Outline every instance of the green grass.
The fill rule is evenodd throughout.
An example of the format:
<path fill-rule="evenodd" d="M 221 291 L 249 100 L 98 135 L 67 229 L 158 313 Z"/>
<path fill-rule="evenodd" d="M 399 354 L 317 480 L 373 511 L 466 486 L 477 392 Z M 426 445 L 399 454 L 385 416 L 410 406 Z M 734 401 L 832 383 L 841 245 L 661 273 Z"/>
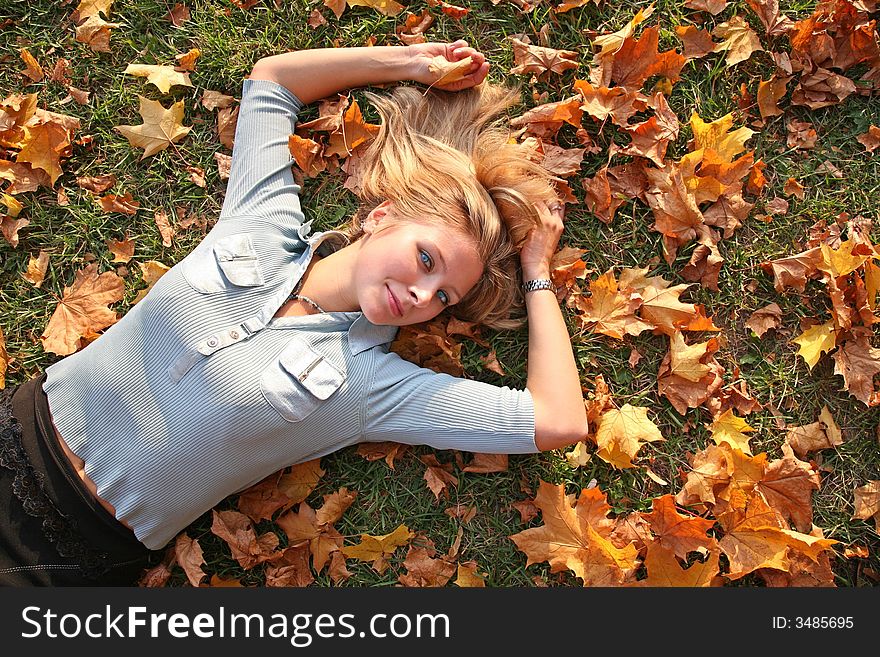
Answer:
<path fill-rule="evenodd" d="M 75 5 L 40 1 L 7 3 L 0 11 L 0 21 L 12 20 L 0 33 L 0 93 L 39 93 L 40 107 L 78 117 L 83 122 L 77 136 L 92 135 L 92 145 L 74 147 L 59 181 L 71 204 L 59 207 L 54 189 L 20 195 L 30 225 L 21 230 L 18 248 L 0 241 L 0 323 L 11 359 L 5 385 L 23 383 L 59 358 L 43 351 L 39 338 L 64 288 L 92 253 L 102 271 L 116 269 L 105 241 L 128 235 L 138 243 L 118 313 L 125 314 L 142 284 L 135 263 L 156 259 L 170 266 L 182 259 L 202 237 L 196 229 L 178 232 L 171 247 L 164 247 L 152 216 L 161 208 L 172 217 L 178 205 L 213 220 L 218 216 L 226 184 L 218 176 L 213 153 L 229 153 L 217 140 L 215 115 L 196 103 L 206 88 L 238 96 L 242 79 L 259 57 L 291 49 L 362 45 L 373 35 L 378 45 L 397 44 L 393 28 L 404 20 L 361 7 L 348 8 L 339 20 L 323 7 L 328 24 L 311 30 L 304 25 L 318 2 L 267 0 L 246 11 L 225 0 L 188 1 L 193 19 L 177 29 L 163 18 L 172 3 L 138 0 L 117 4 L 110 19 L 123 25 L 112 32 L 110 53 L 96 53 L 76 41 L 69 16 Z M 791 343 L 801 318 L 824 317 L 828 303 L 822 285 L 810 284 L 805 293 L 778 294 L 759 263 L 802 251 L 808 227 L 821 218 L 830 222 L 843 212 L 879 220 L 880 156 L 868 156 L 854 137 L 880 122 L 880 103 L 856 94 L 840 105 L 813 111 L 795 106 L 757 130 L 748 147 L 767 163 L 768 188 L 743 227 L 719 245 L 725 261 L 716 293 L 693 284 L 683 299 L 703 305 L 723 332 L 723 345 L 717 356 L 730 383 L 734 366 L 765 408 L 746 417 L 755 429 L 752 449 L 778 459 L 783 436 L 774 412 L 790 426 L 813 423 L 826 403 L 847 438 L 843 446 L 811 455 L 821 468 L 822 486 L 813 496 L 814 523 L 839 543 L 833 566 L 838 586 L 874 586 L 880 567 L 880 540 L 871 523 L 853 519 L 853 489 L 880 477 L 879 413 L 848 395 L 827 356 L 810 372 Z M 585 468 L 571 470 L 560 452 L 511 457 L 509 471 L 485 475 L 453 470 L 459 481 L 447 500 L 436 501 L 423 479 L 426 448 L 409 449 L 391 472 L 383 461 L 367 462 L 351 448 L 321 459 L 326 473 L 307 501 L 315 508 L 343 485 L 359 493 L 336 527 L 351 545 L 362 533 L 385 534 L 402 523 L 433 540 L 439 552 L 448 550 L 461 523 L 443 512 L 454 504 L 477 505 L 478 515 L 464 527 L 459 560 L 475 559 L 491 587 L 532 586 L 537 575 L 551 585 L 580 586 L 570 573 L 550 574 L 546 562 L 525 567 L 526 558 L 507 537 L 525 528 L 511 502 L 531 497 L 542 479 L 575 492 L 596 481 L 616 514 L 650 510 L 652 498 L 679 491 L 690 455 L 710 444 L 708 410 L 692 409 L 683 418 L 657 392 L 656 371 L 667 349 L 667 338 L 645 334 L 621 342 L 580 329 L 569 312 L 575 354 L 588 390 L 597 375 L 604 375 L 616 402 L 645 406 L 667 440 L 642 447 L 638 460 L 670 483 L 661 487 L 640 468 L 618 471 L 595 456 Z M 438 41 L 466 38 L 492 61 L 490 80 L 523 82 L 523 110 L 535 105 L 527 78 L 510 79 L 513 56 L 507 36 L 526 33 L 536 44 L 540 27 L 550 24 L 550 46 L 579 51 L 581 67 L 536 84 L 534 90 L 556 101 L 570 95 L 573 80 L 588 78 L 591 33 L 619 30 L 645 2 L 606 2 L 555 15 L 546 2 L 524 15 L 512 3 L 470 2 L 471 15 L 458 22 L 433 9 L 436 20 L 427 36 Z M 673 265 L 666 266 L 650 210 L 641 202 L 623 204 L 610 226 L 594 220 L 583 205 L 569 206 L 563 243 L 588 250 L 589 279 L 611 268 L 647 266 L 677 285 L 694 245 L 681 248 Z M 690 113 L 695 110 L 708 122 L 736 110 L 741 82 L 753 93 L 774 71 L 771 56 L 763 52 L 730 69 L 719 54 L 688 62 L 668 101 L 683 123 L 679 139 L 666 155 L 675 159 L 688 151 Z M 161 101 L 184 100 L 191 134 L 176 146 L 144 161 L 113 126 L 139 123 L 137 94 Z M 510 333 L 486 333 L 507 373 L 504 378 L 481 367 L 479 359 L 487 350 L 465 340 L 462 352 L 467 377 L 516 388 L 526 385 L 526 330 Z M 305 180 L 301 202 L 315 213 L 315 228 L 336 227 L 357 207 L 339 172 Z M 764 35 L 744 1 L 732 2 L 716 17 L 686 9 L 679 2 L 660 0 L 646 25 L 661 25 L 661 50 L 678 46 L 673 27 L 703 18 L 709 28 L 739 13 Z M 176 87 L 167 96 L 123 71 L 129 63 L 174 64 L 174 56 L 195 47 L 201 50 L 191 88 Z M 186 530 L 204 549 L 207 573 L 261 586 L 262 569 L 241 570 L 224 543 L 210 532 L 211 515 L 207 512 Z M 50 80 L 28 84 L 17 51 L 26 46 L 48 71 L 60 55 L 70 60 L 72 84 L 92 93 L 89 105 L 62 104 L 66 89 Z M 119 180 L 110 193 L 131 192 L 142 205 L 137 215 L 105 214 L 74 179 L 113 172 Z M 582 182 L 605 164 L 610 142 L 624 143 L 610 124 L 602 129 L 585 115 L 583 124 L 604 151 L 585 157 L 580 173 L 569 180 L 576 196 L 583 200 Z M 395 586 L 406 551 L 400 548 L 383 574 L 350 559 L 347 586 Z M 790 212 L 766 224 L 754 218 L 792 176 L 806 187 L 804 200 L 790 198 Z M 758 339 L 743 326 L 751 312 L 772 301 L 783 307 L 784 329 Z M 791 117 L 813 122 L 820 136 L 814 150 L 794 150 L 786 146 L 786 121 Z M 52 255 L 44 285 L 39 290 L 19 277 L 41 248 Z M 792 19 L 811 14 L 813 2 L 787 2 L 782 7 Z M 186 165 L 206 171 L 205 189 L 188 181 Z M 868 559 L 842 559 L 845 547 L 868 546 Z M 841 180 L 816 171 L 827 159 L 843 172 Z M 565 127 L 559 143 L 575 147 L 574 130 Z M 185 574 L 176 567 L 169 585 L 187 585 Z M 627 363 L 632 347 L 644 356 L 634 368 Z M 332 585 L 326 572 L 316 576 L 316 586 Z M 416 0 L 407 9 L 419 13 L 428 4 Z M 376 115 L 355 92 L 369 120 Z M 314 118 L 317 108 L 309 106 L 301 118 Z M 230 497 L 219 508 L 235 508 L 236 497 Z M 440 452 L 441 462 L 455 461 L 451 452 Z M 735 585 L 761 585 L 755 577 Z M 776 38 L 772 43 L 785 50 L 787 40 Z M 278 529 L 264 521 L 258 531 Z"/>

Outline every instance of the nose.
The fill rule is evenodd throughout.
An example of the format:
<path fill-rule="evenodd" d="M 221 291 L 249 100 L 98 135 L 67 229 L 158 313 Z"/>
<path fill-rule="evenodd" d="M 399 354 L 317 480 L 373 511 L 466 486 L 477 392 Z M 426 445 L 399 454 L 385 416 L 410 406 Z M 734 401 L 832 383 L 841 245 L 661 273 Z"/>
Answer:
<path fill-rule="evenodd" d="M 412 285 L 409 289 L 409 293 L 411 297 L 413 306 L 420 308 L 424 307 L 430 303 L 435 293 L 435 292 L 430 286 L 422 285 Z"/>

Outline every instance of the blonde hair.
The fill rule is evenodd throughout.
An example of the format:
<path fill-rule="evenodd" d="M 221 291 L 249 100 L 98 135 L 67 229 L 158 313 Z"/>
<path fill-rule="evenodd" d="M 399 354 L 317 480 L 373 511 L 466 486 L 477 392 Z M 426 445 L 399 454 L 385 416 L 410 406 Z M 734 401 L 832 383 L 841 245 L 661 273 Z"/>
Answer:
<path fill-rule="evenodd" d="M 349 224 L 341 229 L 354 241 L 363 236 L 363 219 L 380 203 L 389 199 L 402 220 L 448 226 L 472 237 L 485 271 L 475 286 L 449 311 L 457 318 L 500 330 L 522 326 L 523 302 L 518 248 L 537 221 L 536 202 L 551 203 L 559 199 L 550 180 L 554 179 L 539 163 L 534 149 L 514 142 L 498 116 L 521 98 L 518 90 L 485 82 L 476 87 L 456 93 L 430 89 L 426 94 L 414 87 L 396 87 L 389 96 L 365 93 L 382 118 L 378 135 L 360 154 L 350 171 L 361 206 Z"/>

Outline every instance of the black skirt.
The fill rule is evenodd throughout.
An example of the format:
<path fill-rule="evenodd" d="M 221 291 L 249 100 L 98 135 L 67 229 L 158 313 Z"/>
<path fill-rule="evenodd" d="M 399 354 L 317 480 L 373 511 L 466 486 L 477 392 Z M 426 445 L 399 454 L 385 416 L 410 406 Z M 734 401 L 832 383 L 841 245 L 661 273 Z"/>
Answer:
<path fill-rule="evenodd" d="M 0 539 L 0 586 L 134 586 L 147 564 L 151 553 L 135 536 L 133 532 L 106 511 L 89 492 L 59 445 L 52 429 L 47 398 L 42 387 L 46 374 L 20 385 L 0 391 Z"/>

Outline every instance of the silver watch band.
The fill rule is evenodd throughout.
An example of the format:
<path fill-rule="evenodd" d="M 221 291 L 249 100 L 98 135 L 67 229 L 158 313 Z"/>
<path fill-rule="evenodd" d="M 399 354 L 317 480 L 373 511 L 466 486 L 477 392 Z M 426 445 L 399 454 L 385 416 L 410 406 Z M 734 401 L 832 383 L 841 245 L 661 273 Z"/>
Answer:
<path fill-rule="evenodd" d="M 555 294 L 555 287 L 550 279 L 533 279 L 522 284 L 522 289 L 524 293 L 545 289 L 553 291 Z"/>

